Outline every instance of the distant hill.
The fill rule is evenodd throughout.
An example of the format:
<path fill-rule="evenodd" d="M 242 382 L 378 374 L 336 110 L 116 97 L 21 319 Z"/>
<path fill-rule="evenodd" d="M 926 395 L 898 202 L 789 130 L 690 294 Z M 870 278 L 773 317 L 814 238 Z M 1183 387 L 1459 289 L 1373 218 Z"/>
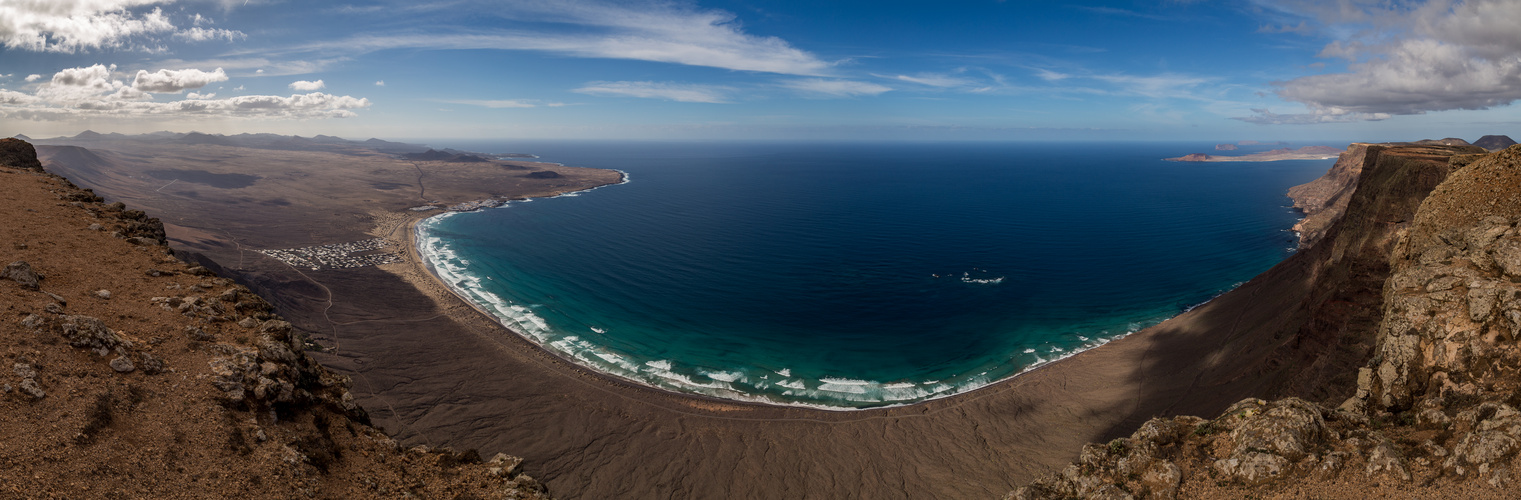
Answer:
<path fill-rule="evenodd" d="M 1464 140 L 1459 138 L 1445 138 L 1443 139 L 1427 139 L 1413 142 L 1408 144 L 1423 145 L 1435 145 L 1458 146 L 1466 146 L 1471 144 Z"/>
<path fill-rule="evenodd" d="M 461 163 L 473 163 L 490 162 L 490 160 L 474 154 L 452 150 L 439 151 L 433 149 L 429 149 L 421 153 L 412 153 L 402 154 L 401 156 L 407 159 L 417 161 L 435 161 Z"/>
<path fill-rule="evenodd" d="M 164 131 L 135 135 L 126 135 L 118 133 L 100 134 L 89 129 L 72 137 L 62 137 L 32 142 L 55 145 L 87 144 L 91 147 L 100 142 L 113 141 L 130 141 L 190 145 L 213 145 L 272 150 L 329 152 L 352 155 L 361 155 L 377 153 L 391 154 L 414 153 L 429 150 L 425 145 L 386 141 L 372 138 L 365 141 L 354 141 L 332 136 L 320 135 L 310 138 L 264 133 L 255 134 L 245 133 L 235 135 L 211 134 L 198 132 L 178 133 Z M 479 161 L 490 161 L 483 158 Z"/>
<path fill-rule="evenodd" d="M 1518 143 L 1505 135 L 1485 135 L 1473 143 L 1473 145 L 1482 147 L 1489 151 L 1497 151 Z"/>
<path fill-rule="evenodd" d="M 94 152 L 82 147 L 74 146 L 45 146 L 38 146 L 47 152 L 48 159 L 52 162 L 60 162 L 68 165 L 76 177 L 91 178 L 113 168 L 110 162 L 102 158 Z"/>
<path fill-rule="evenodd" d="M 1342 150 L 1337 148 L 1325 146 L 1306 146 L 1298 149 L 1283 148 L 1240 156 L 1218 156 L 1201 153 L 1196 153 L 1174 158 L 1167 158 L 1166 161 L 1195 162 L 1222 162 L 1245 161 L 1264 161 L 1326 159 L 1333 158 L 1340 154 Z"/>

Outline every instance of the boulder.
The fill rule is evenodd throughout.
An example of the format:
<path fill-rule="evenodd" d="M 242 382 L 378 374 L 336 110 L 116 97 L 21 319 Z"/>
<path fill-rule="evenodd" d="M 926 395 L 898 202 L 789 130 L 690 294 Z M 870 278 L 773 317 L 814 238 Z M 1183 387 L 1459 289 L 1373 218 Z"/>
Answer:
<path fill-rule="evenodd" d="M 0 271 L 0 278 L 5 278 L 15 281 L 23 287 L 32 290 L 37 290 L 40 284 L 42 277 L 31 268 L 30 264 L 25 261 L 16 261 L 6 266 L 3 271 Z"/>
<path fill-rule="evenodd" d="M 121 355 L 109 361 L 109 366 L 118 373 L 129 373 L 135 370 L 135 365 L 128 356 Z"/>
<path fill-rule="evenodd" d="M 72 346 L 91 350 L 102 356 L 106 355 L 110 351 L 120 346 L 128 346 L 127 342 L 109 328 L 99 319 L 87 316 L 63 316 L 59 326 L 59 330 Z"/>
<path fill-rule="evenodd" d="M 46 393 L 34 379 L 25 379 L 19 384 L 19 388 L 34 399 L 41 399 L 45 397 Z"/>
<path fill-rule="evenodd" d="M 0 165 L 29 170 L 42 171 L 43 167 L 37 157 L 35 149 L 31 143 L 15 138 L 0 139 Z"/>

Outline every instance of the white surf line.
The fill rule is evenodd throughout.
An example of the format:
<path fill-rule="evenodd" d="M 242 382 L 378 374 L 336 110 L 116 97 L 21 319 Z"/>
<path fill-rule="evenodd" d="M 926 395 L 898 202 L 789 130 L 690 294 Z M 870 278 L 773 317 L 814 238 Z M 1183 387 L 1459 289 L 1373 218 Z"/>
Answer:
<path fill-rule="evenodd" d="M 159 192 L 163 189 L 168 187 L 178 181 L 178 179 L 174 179 L 176 180 L 173 180 L 169 183 L 162 186 L 156 190 L 155 191 L 155 192 Z"/>

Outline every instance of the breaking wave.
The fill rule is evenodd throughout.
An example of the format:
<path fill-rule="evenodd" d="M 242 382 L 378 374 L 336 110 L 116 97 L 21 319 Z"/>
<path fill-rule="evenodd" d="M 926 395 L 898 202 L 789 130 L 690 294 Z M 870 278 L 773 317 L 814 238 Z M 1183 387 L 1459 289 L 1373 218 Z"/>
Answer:
<path fill-rule="evenodd" d="M 995 373 L 997 367 L 945 379 L 879 381 L 841 376 L 800 376 L 795 368 L 727 367 L 719 368 L 694 365 L 669 359 L 652 359 L 633 352 L 620 352 L 577 335 L 558 330 L 534 312 L 535 306 L 505 299 L 483 286 L 484 278 L 471 273 L 466 263 L 445 239 L 434 234 L 438 224 L 455 214 L 447 213 L 428 218 L 416 225 L 416 242 L 426 264 L 451 290 L 519 335 L 556 354 L 582 366 L 656 388 L 741 401 L 832 410 L 850 410 L 908 404 L 970 392 L 1014 375 L 1021 374 L 1099 346 L 1161 320 L 1132 324 L 1129 330 L 1113 335 L 1103 331 L 1096 335 L 1070 335 L 1075 344 L 1047 344 L 1020 349 L 1003 364 L 1010 373 Z"/>

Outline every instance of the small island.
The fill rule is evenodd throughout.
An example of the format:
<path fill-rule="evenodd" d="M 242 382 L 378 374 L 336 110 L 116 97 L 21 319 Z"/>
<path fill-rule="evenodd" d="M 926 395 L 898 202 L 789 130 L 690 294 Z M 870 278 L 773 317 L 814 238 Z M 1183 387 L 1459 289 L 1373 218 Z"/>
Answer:
<path fill-rule="evenodd" d="M 1172 158 L 1166 158 L 1165 161 L 1196 162 L 1249 162 L 1295 160 L 1319 160 L 1336 158 L 1343 150 L 1326 146 L 1307 146 L 1297 149 L 1283 148 L 1240 156 L 1221 156 L 1198 153 Z"/>

